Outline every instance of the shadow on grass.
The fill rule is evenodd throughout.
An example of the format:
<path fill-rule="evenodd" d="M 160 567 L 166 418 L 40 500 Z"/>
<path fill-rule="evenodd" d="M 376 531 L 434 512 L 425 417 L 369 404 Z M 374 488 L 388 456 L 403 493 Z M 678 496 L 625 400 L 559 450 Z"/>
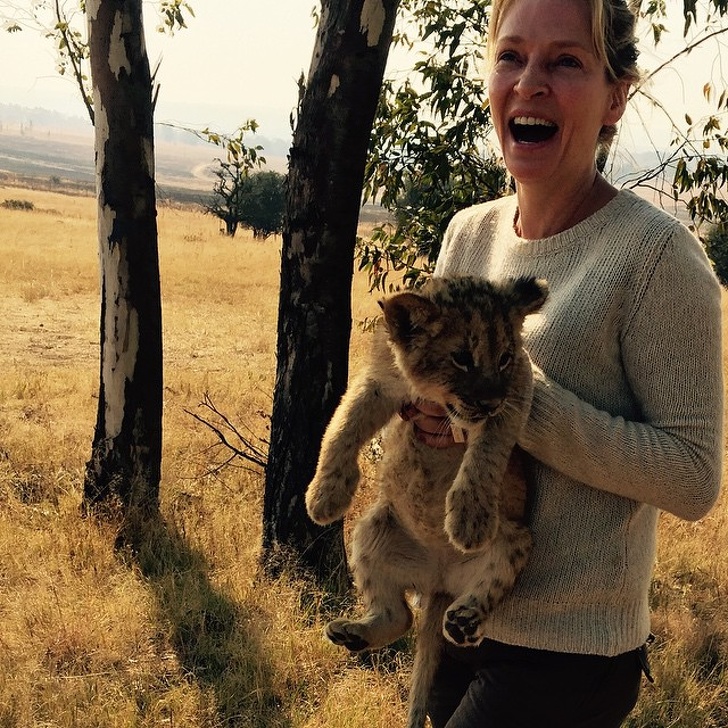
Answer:
<path fill-rule="evenodd" d="M 274 667 L 266 657 L 265 648 L 245 626 L 255 622 L 256 616 L 211 584 L 208 575 L 208 564 L 201 553 L 188 545 L 180 533 L 168 523 L 156 521 L 145 525 L 144 536 L 138 543 L 134 559 L 156 594 L 162 619 L 171 625 L 171 641 L 182 667 L 210 697 L 210 724 L 229 727 L 262 728 L 290 728 L 291 722 L 282 712 L 282 700 L 275 692 Z"/>

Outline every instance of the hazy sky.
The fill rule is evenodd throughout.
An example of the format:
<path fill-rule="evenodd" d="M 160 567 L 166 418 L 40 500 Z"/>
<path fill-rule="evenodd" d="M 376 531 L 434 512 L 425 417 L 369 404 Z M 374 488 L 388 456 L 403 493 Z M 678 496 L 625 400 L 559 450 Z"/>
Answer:
<path fill-rule="evenodd" d="M 148 54 L 153 68 L 161 56 L 162 63 L 157 77 L 161 84 L 156 117 L 158 121 L 175 121 L 188 125 L 209 125 L 220 131 L 232 131 L 247 118 L 255 118 L 261 126 L 260 133 L 270 136 L 285 136 L 289 134 L 288 118 L 297 101 L 297 78 L 309 66 L 315 35 L 314 21 L 311 15 L 314 0 L 190 0 L 196 17 L 188 17 L 188 27 L 170 36 L 156 32 L 159 21 L 156 2 L 144 2 Z M 81 116 L 86 114 L 73 81 L 55 73 L 56 57 L 52 43 L 33 30 L 15 33 L 0 33 L 0 101 L 30 107 L 41 106 Z M 22 0 L 0 2 L 0 16 L 7 5 L 19 5 Z"/>
<path fill-rule="evenodd" d="M 230 132 L 249 117 L 258 120 L 260 135 L 287 139 L 290 135 L 288 119 L 296 104 L 298 75 L 308 71 L 315 35 L 312 9 L 319 4 L 313 0 L 190 0 L 196 16 L 189 18 L 188 26 L 171 37 L 156 32 L 158 1 L 144 2 L 148 51 L 152 66 L 162 57 L 158 78 L 161 83 L 156 120 L 200 127 L 206 125 L 219 131 Z M 85 113 L 72 80 L 59 77 L 55 70 L 55 53 L 51 42 L 32 30 L 10 34 L 0 31 L 0 102 L 49 108 L 84 117 Z M 662 74 L 654 92 L 679 119 L 688 108 L 697 118 L 703 82 L 720 77 L 721 69 L 715 66 L 716 46 L 703 55 L 692 53 L 674 70 Z M 638 114 L 632 110 L 622 125 L 623 143 L 629 147 L 639 146 L 646 137 Z M 660 45 L 660 55 L 653 54 L 649 43 L 643 43 L 642 66 L 650 69 L 659 63 L 659 55 L 666 56 L 675 51 L 675 42 Z M 0 0 L 0 17 L 8 15 L 10 6 L 22 5 L 24 0 Z M 658 117 L 643 110 L 641 115 L 651 130 L 658 128 Z M 679 18 L 682 4 L 671 0 Z M 401 55 L 394 60 L 395 65 L 403 63 Z M 679 28 L 672 35 L 680 42 Z M 670 136 L 664 131 L 665 147 Z"/>

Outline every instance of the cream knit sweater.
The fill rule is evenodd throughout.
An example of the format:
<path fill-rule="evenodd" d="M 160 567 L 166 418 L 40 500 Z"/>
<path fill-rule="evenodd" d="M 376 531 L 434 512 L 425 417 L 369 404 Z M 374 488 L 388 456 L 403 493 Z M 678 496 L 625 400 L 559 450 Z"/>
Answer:
<path fill-rule="evenodd" d="M 466 209 L 454 217 L 445 236 L 435 275 L 464 274 L 494 278 L 531 275 L 548 279 L 551 295 L 542 311 L 526 320 L 525 343 L 534 364 L 535 387 L 530 416 L 519 443 L 527 453 L 530 490 L 529 520 L 534 536 L 534 552 L 512 595 L 488 622 L 488 637 L 503 642 L 549 650 L 612 655 L 640 646 L 649 634 L 648 590 L 654 562 L 657 516 L 660 508 L 686 519 L 698 519 L 706 514 L 717 497 L 721 478 L 723 392 L 719 287 L 703 250 L 688 230 L 667 214 L 628 191 L 622 191 L 603 208 L 569 230 L 541 240 L 523 240 L 514 233 L 515 196 Z"/>

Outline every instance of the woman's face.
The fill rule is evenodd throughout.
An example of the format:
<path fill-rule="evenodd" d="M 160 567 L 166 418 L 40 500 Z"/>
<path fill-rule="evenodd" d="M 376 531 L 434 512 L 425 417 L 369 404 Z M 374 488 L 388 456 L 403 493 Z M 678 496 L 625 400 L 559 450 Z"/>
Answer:
<path fill-rule="evenodd" d="M 552 186 L 559 178 L 574 183 L 582 177 L 593 176 L 596 146 L 602 126 L 616 123 L 623 113 L 627 89 L 626 84 L 612 84 L 607 81 L 604 64 L 595 55 L 591 39 L 589 7 L 585 2 L 578 0 L 515 0 L 501 20 L 488 84 L 492 117 L 507 167 L 519 184 L 546 183 Z"/>

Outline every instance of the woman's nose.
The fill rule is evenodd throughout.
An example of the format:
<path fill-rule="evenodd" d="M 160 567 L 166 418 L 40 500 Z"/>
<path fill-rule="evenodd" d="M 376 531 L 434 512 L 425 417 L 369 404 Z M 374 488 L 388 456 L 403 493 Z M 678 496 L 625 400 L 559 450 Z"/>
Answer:
<path fill-rule="evenodd" d="M 522 97 L 527 98 L 545 94 L 548 89 L 548 81 L 546 72 L 539 64 L 533 63 L 529 63 L 524 65 L 515 85 L 515 89 Z"/>

